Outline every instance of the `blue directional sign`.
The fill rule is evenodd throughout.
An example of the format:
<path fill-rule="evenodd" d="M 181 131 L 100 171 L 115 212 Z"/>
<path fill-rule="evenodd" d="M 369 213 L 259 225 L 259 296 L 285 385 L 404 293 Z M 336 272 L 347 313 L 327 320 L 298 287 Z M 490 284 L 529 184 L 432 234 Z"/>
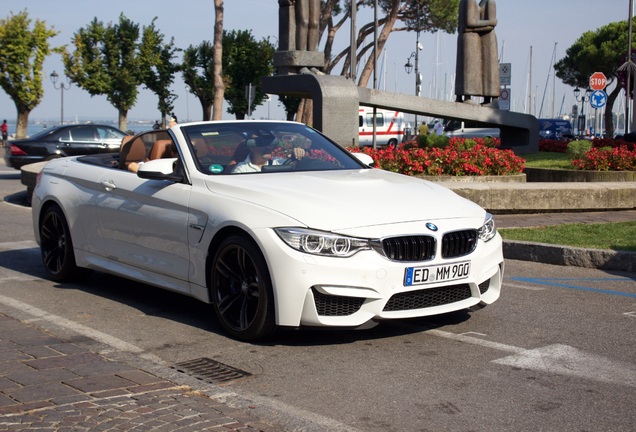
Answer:
<path fill-rule="evenodd" d="M 593 108 L 598 109 L 602 108 L 606 105 L 607 101 L 607 94 L 602 90 L 597 90 L 593 92 L 592 92 L 590 96 L 590 103 Z"/>

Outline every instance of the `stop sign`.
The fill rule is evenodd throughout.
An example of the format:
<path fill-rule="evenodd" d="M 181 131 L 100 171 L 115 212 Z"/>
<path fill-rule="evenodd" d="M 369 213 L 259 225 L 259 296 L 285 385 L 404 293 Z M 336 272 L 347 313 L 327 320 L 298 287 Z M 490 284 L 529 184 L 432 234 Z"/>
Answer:
<path fill-rule="evenodd" d="M 591 89 L 596 90 L 602 90 L 606 87 L 607 83 L 607 79 L 605 75 L 601 72 L 596 72 L 591 75 L 591 76 L 589 80 L 589 85 Z"/>

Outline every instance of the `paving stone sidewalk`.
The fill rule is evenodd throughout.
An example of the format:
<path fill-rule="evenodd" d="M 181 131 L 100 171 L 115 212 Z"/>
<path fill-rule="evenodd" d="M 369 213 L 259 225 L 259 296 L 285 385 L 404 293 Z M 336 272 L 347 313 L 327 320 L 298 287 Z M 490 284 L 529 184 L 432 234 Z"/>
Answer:
<path fill-rule="evenodd" d="M 239 431 L 283 431 L 281 427 L 263 421 L 246 411 L 234 409 L 186 386 L 177 384 L 130 365 L 87 350 L 78 344 L 64 340 L 0 313 L 0 431 Z"/>

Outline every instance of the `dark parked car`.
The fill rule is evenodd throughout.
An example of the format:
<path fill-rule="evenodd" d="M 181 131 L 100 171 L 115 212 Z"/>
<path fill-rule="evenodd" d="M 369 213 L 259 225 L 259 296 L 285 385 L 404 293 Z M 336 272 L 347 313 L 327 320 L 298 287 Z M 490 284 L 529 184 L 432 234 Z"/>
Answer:
<path fill-rule="evenodd" d="M 7 166 L 19 169 L 24 165 L 60 157 L 89 154 L 118 152 L 123 138 L 126 133 L 112 126 L 92 124 L 75 124 L 71 125 L 64 125 L 46 129 L 25 139 L 17 139 L 8 141 L 8 147 L 4 158 Z"/>

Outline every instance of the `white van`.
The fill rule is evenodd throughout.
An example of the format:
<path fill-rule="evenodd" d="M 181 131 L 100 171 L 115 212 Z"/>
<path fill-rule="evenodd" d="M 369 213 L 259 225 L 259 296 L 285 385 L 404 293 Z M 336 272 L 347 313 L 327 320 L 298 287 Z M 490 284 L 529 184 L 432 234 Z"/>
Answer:
<path fill-rule="evenodd" d="M 493 128 L 476 122 L 453 120 L 448 120 L 444 122 L 444 134 L 450 137 L 467 138 L 500 138 L 500 128 Z"/>
<path fill-rule="evenodd" d="M 405 124 L 403 113 L 391 110 L 376 109 L 376 145 L 385 145 L 389 144 L 396 145 L 404 140 Z M 359 144 L 363 146 L 373 145 L 373 108 L 369 107 L 359 107 Z"/>

